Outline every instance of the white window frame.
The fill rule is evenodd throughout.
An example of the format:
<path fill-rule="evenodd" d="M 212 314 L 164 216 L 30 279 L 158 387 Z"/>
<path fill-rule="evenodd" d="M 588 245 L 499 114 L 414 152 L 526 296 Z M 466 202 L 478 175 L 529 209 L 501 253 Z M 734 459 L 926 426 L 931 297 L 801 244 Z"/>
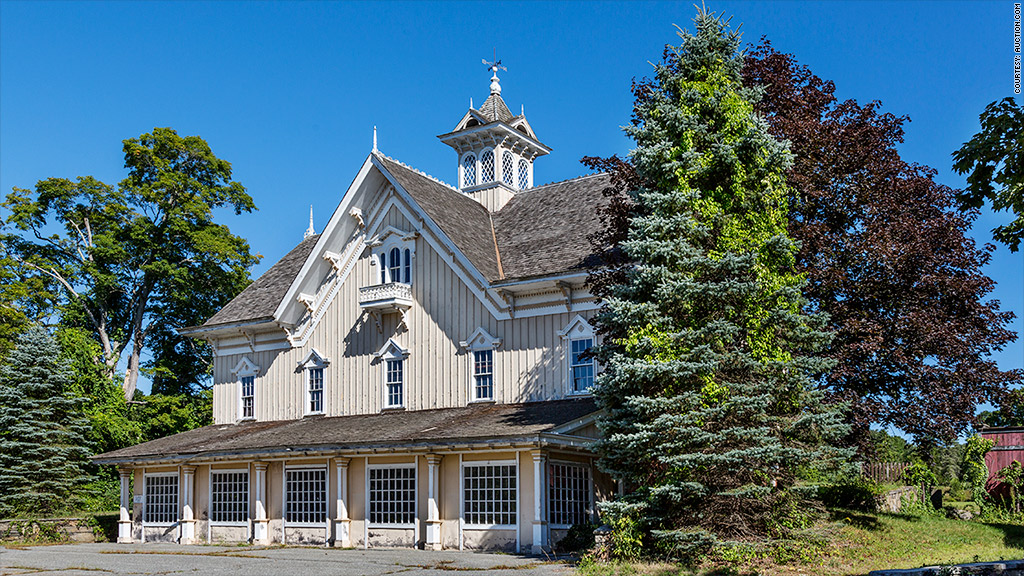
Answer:
<path fill-rule="evenodd" d="M 517 188 L 518 180 L 518 156 L 510 150 L 503 148 L 501 152 L 500 165 L 500 175 L 501 177 L 496 180 L 511 188 Z M 510 182 L 505 182 L 505 161 L 506 157 L 510 159 L 511 165 Z"/>
<path fill-rule="evenodd" d="M 326 414 L 328 380 L 327 376 L 329 363 L 331 362 L 314 348 L 299 362 L 299 368 L 302 374 L 304 391 L 304 401 L 303 416 Z M 321 388 L 321 409 L 318 411 L 311 410 L 311 379 L 313 370 L 321 370 L 322 375 Z"/>
<path fill-rule="evenodd" d="M 208 490 L 209 520 L 210 526 L 215 526 L 248 527 L 249 523 L 252 519 L 252 480 L 249 468 L 233 468 L 231 469 L 209 469 Z M 246 513 L 247 519 L 244 521 L 218 521 L 214 520 L 213 487 L 214 483 L 213 476 L 219 474 L 246 474 L 247 493 L 246 498 Z"/>
<path fill-rule="evenodd" d="M 500 168 L 498 154 L 495 147 L 487 147 L 480 150 L 477 160 L 478 170 L 477 184 L 482 185 L 500 182 L 500 175 L 498 171 Z M 491 153 L 492 161 L 491 179 L 485 181 L 484 166 L 483 156 L 489 152 Z"/>
<path fill-rule="evenodd" d="M 563 342 L 564 373 L 564 383 L 566 396 L 587 396 L 592 394 L 591 388 L 583 390 L 575 390 L 573 384 L 573 370 L 572 345 L 573 341 L 590 339 L 593 347 L 597 345 L 596 331 L 590 323 L 580 315 L 576 315 L 570 323 L 558 333 Z M 599 367 L 596 359 L 591 358 L 590 362 L 593 367 L 593 376 L 595 383 L 599 371 Z"/>
<path fill-rule="evenodd" d="M 256 387 L 256 377 L 259 375 L 260 367 L 254 363 L 246 356 L 243 356 L 231 371 L 235 375 L 237 392 L 236 421 L 244 421 L 255 420 L 256 412 L 255 395 Z M 253 377 L 253 394 L 252 398 L 253 406 L 253 416 L 244 416 L 243 380 L 245 377 Z"/>
<path fill-rule="evenodd" d="M 522 189 L 527 189 L 532 188 L 533 182 L 532 162 L 524 158 L 520 157 L 516 167 L 516 180 L 517 188 Z M 520 180 L 519 176 L 520 172 L 520 168 L 522 163 L 526 163 L 527 170 L 526 171 L 527 177 L 524 188 L 523 184 Z"/>
<path fill-rule="evenodd" d="M 459 162 L 459 177 L 460 189 L 468 188 L 480 184 L 480 166 L 479 155 L 472 151 L 471 151 L 461 155 Z M 467 184 L 465 180 L 466 160 L 470 157 L 472 157 L 473 167 L 473 173 L 471 183 Z"/>
<path fill-rule="evenodd" d="M 389 410 L 400 410 L 406 408 L 409 389 L 409 373 L 407 360 L 409 356 L 409 350 L 403 348 L 393 339 L 389 339 L 381 349 L 375 355 L 380 364 L 381 401 L 382 411 Z M 402 361 L 402 373 L 401 404 L 389 404 L 388 381 L 388 361 Z"/>
<path fill-rule="evenodd" d="M 180 522 L 181 510 L 181 479 L 177 470 L 173 472 L 147 473 L 143 473 L 143 497 L 142 526 L 147 527 L 174 526 Z M 174 509 L 175 520 L 170 522 L 148 522 L 146 519 L 149 508 L 148 498 L 149 494 L 147 479 L 156 477 L 173 477 L 177 479 L 175 494 L 175 500 Z"/>
<path fill-rule="evenodd" d="M 329 496 L 330 494 L 330 472 L 328 468 L 325 464 L 310 464 L 308 465 L 285 465 L 282 474 L 282 507 L 281 511 L 282 521 L 282 534 L 285 527 L 314 528 L 325 528 L 332 520 L 331 516 Z M 288 509 L 288 494 L 287 485 L 288 472 L 293 471 L 307 471 L 310 470 L 318 470 L 323 471 L 325 476 L 324 489 L 324 521 L 318 522 L 295 522 L 287 519 Z"/>
<path fill-rule="evenodd" d="M 594 514 L 594 506 L 595 496 L 594 489 L 593 466 L 589 464 L 575 461 L 551 459 L 547 463 L 548 470 L 546 472 L 548 480 L 547 492 L 545 498 L 547 509 L 546 516 L 551 522 L 552 502 L 552 492 L 554 488 L 554 476 L 551 471 L 554 466 L 564 466 L 580 468 L 587 471 L 587 493 L 589 501 L 585 510 L 586 519 L 592 521 Z M 572 524 L 557 524 L 552 522 L 549 526 L 553 529 L 567 529 L 571 528 Z"/>
<path fill-rule="evenodd" d="M 518 526 L 520 510 L 520 475 L 518 461 L 513 459 L 506 460 L 462 461 L 460 466 L 459 491 L 459 498 L 461 515 L 462 529 L 467 530 L 518 530 Z M 515 509 L 512 513 L 515 522 L 511 524 L 472 524 L 467 519 L 465 491 L 466 467 L 511 466 L 514 472 L 512 478 L 515 482 L 512 501 Z"/>
<path fill-rule="evenodd" d="M 417 461 L 409 463 L 373 464 L 367 464 L 365 468 L 365 520 L 368 528 L 387 529 L 417 529 L 419 518 L 419 500 L 418 467 Z M 370 472 L 378 469 L 409 469 L 413 470 L 412 480 L 413 484 L 413 521 L 409 523 L 377 523 L 371 521 Z"/>
<path fill-rule="evenodd" d="M 497 363 L 498 356 L 496 352 L 501 344 L 501 339 L 491 336 L 484 328 L 479 327 L 466 340 L 459 343 L 461 349 L 467 353 L 468 361 L 468 393 L 469 403 L 483 403 L 494 402 L 498 394 Z M 477 396 L 475 365 L 475 353 L 485 351 L 491 351 L 492 357 L 492 396 L 488 398 L 481 398 Z"/>
<path fill-rule="evenodd" d="M 415 271 L 416 252 L 415 241 L 417 234 L 413 233 L 406 233 L 389 226 L 376 242 L 371 243 L 372 252 L 370 261 L 372 266 L 381 267 L 375 273 L 374 278 L 382 280 L 381 284 L 399 283 L 412 285 Z M 390 255 L 393 248 L 399 249 L 399 278 L 393 278 L 390 271 L 391 265 Z M 407 252 L 409 263 L 409 281 L 405 282 L 406 258 Z"/>

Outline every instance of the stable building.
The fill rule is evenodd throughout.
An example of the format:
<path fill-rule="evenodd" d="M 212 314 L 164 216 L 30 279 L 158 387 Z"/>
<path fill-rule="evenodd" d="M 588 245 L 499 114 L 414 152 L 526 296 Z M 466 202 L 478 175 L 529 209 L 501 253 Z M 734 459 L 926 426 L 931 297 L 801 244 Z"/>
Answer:
<path fill-rule="evenodd" d="M 214 350 L 213 425 L 97 456 L 96 462 L 118 465 L 121 475 L 119 542 L 251 542 L 369 547 L 387 546 L 539 552 L 551 548 L 572 525 L 595 520 L 596 502 L 611 496 L 614 481 L 595 467 L 596 407 L 590 393 L 598 366 L 585 353 L 598 338 L 590 321 L 598 306 L 586 283 L 596 259 L 589 237 L 597 228 L 610 177 L 600 174 L 535 187 L 534 161 L 549 153 L 523 115 L 512 115 L 502 97 L 495 63 L 488 99 L 478 108 L 471 107 L 452 131 L 438 137 L 456 152 L 457 186 L 452 186 L 379 152 L 374 145 L 323 231 L 305 239 L 203 325 L 181 332 L 209 342 Z"/>

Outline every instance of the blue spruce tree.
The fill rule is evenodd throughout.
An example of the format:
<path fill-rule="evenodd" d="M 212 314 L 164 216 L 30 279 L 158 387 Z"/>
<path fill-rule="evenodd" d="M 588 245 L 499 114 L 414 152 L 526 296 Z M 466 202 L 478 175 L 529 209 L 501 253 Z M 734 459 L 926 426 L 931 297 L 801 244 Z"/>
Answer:
<path fill-rule="evenodd" d="M 66 367 L 61 363 L 59 346 L 43 327 L 33 326 L 22 333 L 0 370 L 0 518 L 15 515 L 47 515 L 69 509 L 77 500 L 77 490 L 90 479 L 84 470 L 89 452 L 85 445 L 88 422 L 81 412 L 81 400 L 65 393 L 69 380 Z"/>
<path fill-rule="evenodd" d="M 801 468 L 840 463 L 848 454 L 832 447 L 845 429 L 840 412 L 823 404 L 814 379 L 829 368 L 829 361 L 815 354 L 828 340 L 822 317 L 808 312 L 801 291 L 806 279 L 794 272 L 795 243 L 786 234 L 789 194 L 784 175 L 792 160 L 785 144 L 774 139 L 752 107 L 758 93 L 741 85 L 740 35 L 718 16 L 702 10 L 696 17 L 696 35 L 680 31 L 682 45 L 668 48 L 652 79 L 636 83 L 633 122 L 625 131 L 637 142 L 627 161 L 590 159 L 590 164 L 611 166 L 624 196 L 612 205 L 610 238 L 617 238 L 620 267 L 595 276 L 596 289 L 606 303 L 596 319 L 605 338 L 594 353 L 605 365 L 594 392 L 606 415 L 600 422 L 605 439 L 599 443 L 602 467 L 624 483 L 631 496 L 604 509 L 611 516 L 636 518 L 663 550 L 674 556 L 694 555 L 722 543 L 780 538 L 807 520 L 795 476 Z"/>

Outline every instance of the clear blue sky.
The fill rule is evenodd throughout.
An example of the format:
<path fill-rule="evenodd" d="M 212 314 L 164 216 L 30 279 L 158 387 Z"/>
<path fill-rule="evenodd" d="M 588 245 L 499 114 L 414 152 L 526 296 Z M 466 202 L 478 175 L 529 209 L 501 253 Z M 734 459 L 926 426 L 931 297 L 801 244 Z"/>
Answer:
<path fill-rule="evenodd" d="M 488 94 L 489 74 L 480 62 L 495 50 L 509 71 L 501 74 L 504 98 L 516 113 L 522 104 L 533 127 L 553 152 L 536 163 L 537 184 L 582 175 L 581 156 L 627 153 L 631 145 L 618 128 L 629 121 L 631 78 L 647 75 L 666 43 L 677 41 L 673 24 L 688 27 L 694 13 L 693 2 L 549 3 L 163 2 L 24 2 L 1 0 L 0 5 L 0 191 L 31 186 L 41 178 L 91 175 L 112 184 L 124 177 L 121 141 L 162 125 L 205 138 L 219 157 L 229 160 L 261 210 L 226 222 L 265 258 L 253 273 L 257 276 L 301 239 L 312 203 L 319 232 L 371 148 L 372 126 L 377 125 L 381 151 L 447 181 L 455 182 L 456 154 L 435 138 L 453 128 L 473 98 L 478 105 Z M 708 2 L 709 8 L 731 15 L 750 43 L 766 34 L 781 51 L 792 53 L 821 77 L 835 81 L 840 98 L 881 100 L 886 111 L 910 116 L 903 158 L 937 168 L 939 182 L 960 188 L 964 181 L 950 171 L 950 154 L 978 129 L 978 115 L 988 102 L 1013 94 L 1012 1 L 992 2 Z M 1019 316 L 1024 316 L 1024 255 L 999 247 L 987 273 L 999 283 L 994 297 Z M 1004 369 L 1024 366 L 1024 345 L 1019 341 L 996 357 Z M 985 212 L 973 232 L 980 242 L 989 241 L 991 228 L 1010 218 Z M 1012 327 L 1022 332 L 1021 318 Z"/>

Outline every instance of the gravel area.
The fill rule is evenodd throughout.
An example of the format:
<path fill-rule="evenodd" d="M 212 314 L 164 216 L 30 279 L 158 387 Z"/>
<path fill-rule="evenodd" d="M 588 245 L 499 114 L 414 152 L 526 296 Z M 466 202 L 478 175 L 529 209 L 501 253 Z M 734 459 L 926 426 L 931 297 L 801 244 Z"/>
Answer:
<path fill-rule="evenodd" d="M 455 573 L 488 576 L 570 576 L 574 571 L 565 563 L 517 555 L 448 551 L 429 551 L 405 549 L 357 549 L 260 547 L 182 546 L 171 544 L 80 544 L 72 545 L 38 546 L 0 548 L 0 575 L 57 574 L 63 576 L 200 574 L 204 576 L 253 575 L 317 576 L 336 575 L 378 576 L 407 573 L 451 576 Z"/>

